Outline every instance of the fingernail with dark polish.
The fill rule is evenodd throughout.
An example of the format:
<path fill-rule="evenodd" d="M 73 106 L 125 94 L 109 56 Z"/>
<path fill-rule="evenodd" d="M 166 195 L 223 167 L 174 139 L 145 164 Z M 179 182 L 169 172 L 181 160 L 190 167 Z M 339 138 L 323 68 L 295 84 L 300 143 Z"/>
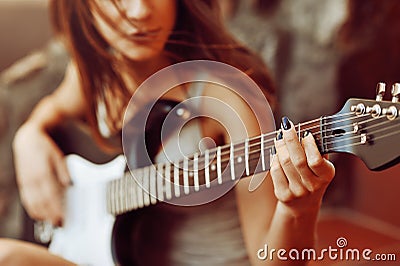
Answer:
<path fill-rule="evenodd" d="M 271 150 L 271 154 L 274 155 L 276 154 L 276 150 L 275 146 L 272 146 Z"/>
<path fill-rule="evenodd" d="M 291 128 L 290 120 L 289 120 L 287 116 L 284 116 L 282 119 L 282 126 L 284 130 L 287 130 Z"/>
<path fill-rule="evenodd" d="M 279 131 L 276 138 L 277 140 L 281 140 L 283 138 L 283 134 L 281 130 L 279 130 Z"/>
<path fill-rule="evenodd" d="M 312 133 L 308 130 L 306 130 L 303 135 L 303 139 L 304 138 L 311 134 Z"/>

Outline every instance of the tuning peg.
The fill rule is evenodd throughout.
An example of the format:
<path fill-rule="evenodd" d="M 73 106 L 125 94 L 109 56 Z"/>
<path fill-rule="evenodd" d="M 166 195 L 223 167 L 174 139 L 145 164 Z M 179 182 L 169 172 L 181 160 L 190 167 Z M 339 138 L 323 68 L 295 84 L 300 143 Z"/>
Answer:
<path fill-rule="evenodd" d="M 379 82 L 376 87 L 376 93 L 377 93 L 376 97 L 376 101 L 382 101 L 383 97 L 385 93 L 386 84 L 382 82 Z"/>
<path fill-rule="evenodd" d="M 392 85 L 392 91 L 391 89 L 392 98 L 392 102 L 395 103 L 399 102 L 400 92 L 400 83 L 396 83 Z"/>

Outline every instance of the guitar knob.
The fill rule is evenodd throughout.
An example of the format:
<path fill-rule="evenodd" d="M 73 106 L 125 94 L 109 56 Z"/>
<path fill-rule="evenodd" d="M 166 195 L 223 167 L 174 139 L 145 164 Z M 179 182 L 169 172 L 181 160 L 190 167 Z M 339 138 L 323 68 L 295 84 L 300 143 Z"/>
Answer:
<path fill-rule="evenodd" d="M 383 97 L 385 93 L 386 84 L 382 82 L 380 82 L 377 84 L 376 91 L 377 95 L 376 96 L 376 101 L 382 101 Z"/>
<path fill-rule="evenodd" d="M 396 83 L 392 85 L 392 90 L 391 92 L 392 96 L 392 102 L 395 103 L 399 102 L 400 92 L 400 83 Z"/>

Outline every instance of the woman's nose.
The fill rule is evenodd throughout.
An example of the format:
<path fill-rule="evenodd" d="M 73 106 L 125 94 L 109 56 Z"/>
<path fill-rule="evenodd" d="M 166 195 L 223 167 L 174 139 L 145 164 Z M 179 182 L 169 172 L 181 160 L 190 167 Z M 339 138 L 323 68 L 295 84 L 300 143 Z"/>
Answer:
<path fill-rule="evenodd" d="M 128 18 L 134 20 L 143 20 L 149 17 L 151 13 L 151 8 L 148 0 L 124 0 L 123 3 L 124 7 L 123 8 L 125 11 Z"/>

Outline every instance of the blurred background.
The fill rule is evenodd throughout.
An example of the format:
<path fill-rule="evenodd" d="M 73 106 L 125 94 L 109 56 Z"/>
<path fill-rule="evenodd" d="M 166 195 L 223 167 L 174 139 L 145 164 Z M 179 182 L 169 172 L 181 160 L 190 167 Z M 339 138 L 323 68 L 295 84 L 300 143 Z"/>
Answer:
<path fill-rule="evenodd" d="M 280 110 L 275 116 L 278 122 L 282 114 L 287 115 L 295 124 L 339 111 L 348 97 L 375 99 L 375 85 L 381 81 L 386 82 L 389 87 L 400 79 L 400 0 L 218 0 L 221 4 L 226 24 L 235 36 L 262 56 L 274 77 L 278 90 Z M 46 0 L 0 0 L 0 126 L 0 236 L 32 240 L 32 223 L 25 214 L 19 202 L 12 160 L 11 143 L 15 131 L 27 117 L 36 103 L 45 95 L 52 92 L 62 80 L 68 57 L 63 47 L 52 35 L 48 15 Z M 338 172 L 325 197 L 318 228 L 318 247 L 335 246 L 337 237 L 346 237 L 349 247 L 362 247 L 385 253 L 396 253 L 399 262 L 400 258 L 400 213 L 398 208 L 400 183 L 400 165 L 380 172 L 370 172 L 359 159 L 349 155 L 331 155 Z M 400 143 L 393 143 L 393 148 L 400 151 Z M 74 137 L 70 137 L 69 142 L 74 143 Z M 331 260 L 324 264 L 334 264 Z"/>
<path fill-rule="evenodd" d="M 1 71 L 12 65 L 15 61 L 27 55 L 32 52 L 32 50 L 42 48 L 48 42 L 51 37 L 51 29 L 48 18 L 47 9 L 47 1 L 41 0 L 0 0 L 0 30 L 2 34 L 1 48 L 2 50 L 0 64 L 0 71 Z"/>

